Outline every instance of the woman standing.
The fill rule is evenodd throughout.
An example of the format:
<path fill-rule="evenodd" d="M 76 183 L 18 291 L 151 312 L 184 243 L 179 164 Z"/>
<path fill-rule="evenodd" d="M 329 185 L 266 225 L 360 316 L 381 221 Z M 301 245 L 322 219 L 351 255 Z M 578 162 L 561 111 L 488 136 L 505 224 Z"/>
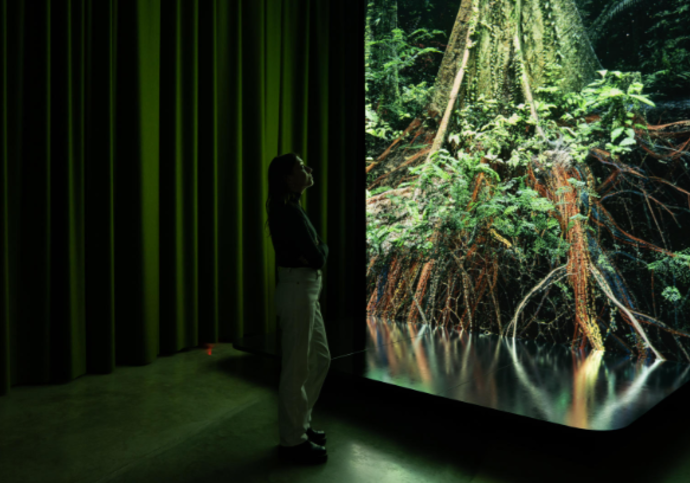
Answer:
<path fill-rule="evenodd" d="M 275 296 L 275 306 L 282 334 L 282 365 L 279 389 L 279 404 L 280 454 L 292 460 L 303 462 L 322 462 L 327 460 L 325 433 L 310 428 L 312 409 L 319 395 L 330 365 L 330 353 L 319 302 L 322 285 L 322 271 L 328 256 L 328 246 L 320 240 L 306 213 L 299 203 L 303 191 L 314 184 L 312 172 L 296 154 L 290 153 L 274 158 L 269 167 L 269 196 L 267 201 L 268 221 L 278 269 L 278 278 Z"/>

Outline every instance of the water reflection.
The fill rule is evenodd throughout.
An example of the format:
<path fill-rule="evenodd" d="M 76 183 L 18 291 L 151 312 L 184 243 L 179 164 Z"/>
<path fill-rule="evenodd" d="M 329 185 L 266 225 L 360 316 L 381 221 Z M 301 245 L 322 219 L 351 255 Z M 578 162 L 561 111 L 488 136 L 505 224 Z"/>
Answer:
<path fill-rule="evenodd" d="M 428 325 L 386 321 L 372 316 L 367 321 L 367 350 L 334 360 L 332 367 L 371 379 L 499 410 L 583 429 L 600 430 L 619 429 L 630 424 L 690 379 L 690 365 L 671 361 L 637 362 L 628 357 L 599 352 L 573 353 L 569 347 L 527 340 L 519 340 L 488 334 L 476 334 Z"/>

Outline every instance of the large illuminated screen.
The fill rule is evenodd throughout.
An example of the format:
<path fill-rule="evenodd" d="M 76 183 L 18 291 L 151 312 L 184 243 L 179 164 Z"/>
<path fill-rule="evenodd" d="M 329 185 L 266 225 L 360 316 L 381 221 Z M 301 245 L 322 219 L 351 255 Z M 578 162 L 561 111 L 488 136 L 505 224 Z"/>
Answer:
<path fill-rule="evenodd" d="M 639 361 L 667 360 L 690 363 L 690 122 L 688 94 L 690 85 L 690 13 L 685 0 L 648 1 L 590 0 L 370 0 L 367 5 L 365 39 L 367 267 L 367 316 L 440 326 L 464 331 L 568 346 L 573 350 L 626 354 Z"/>

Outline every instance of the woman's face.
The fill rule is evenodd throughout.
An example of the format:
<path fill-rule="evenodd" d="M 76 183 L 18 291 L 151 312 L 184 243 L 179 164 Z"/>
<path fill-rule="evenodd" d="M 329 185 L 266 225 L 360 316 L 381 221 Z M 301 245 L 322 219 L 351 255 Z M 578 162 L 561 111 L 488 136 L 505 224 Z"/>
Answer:
<path fill-rule="evenodd" d="M 293 169 L 292 175 L 287 175 L 287 181 L 289 189 L 294 192 L 302 193 L 307 188 L 314 184 L 312 173 L 313 170 L 305 165 L 301 158 L 298 157 Z"/>

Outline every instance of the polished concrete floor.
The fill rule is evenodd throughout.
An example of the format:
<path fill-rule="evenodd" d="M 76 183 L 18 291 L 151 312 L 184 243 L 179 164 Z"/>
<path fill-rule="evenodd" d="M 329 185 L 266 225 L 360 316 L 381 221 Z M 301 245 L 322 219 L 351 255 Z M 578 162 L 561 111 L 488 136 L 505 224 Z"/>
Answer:
<path fill-rule="evenodd" d="M 118 367 L 112 375 L 87 375 L 64 385 L 15 386 L 9 396 L 0 398 L 0 483 L 163 482 L 354 482 L 361 483 L 452 482 L 456 483 L 543 482 L 636 482 L 665 483 L 690 481 L 690 391 L 684 386 L 626 429 L 602 432 L 577 430 L 430 395 L 333 374 L 329 375 L 313 415 L 315 428 L 327 430 L 329 461 L 323 465 L 307 467 L 285 463 L 278 459 L 277 390 L 280 367 L 276 360 L 236 350 L 229 344 L 217 344 L 210 355 L 201 348 L 161 357 L 146 367 Z"/>

